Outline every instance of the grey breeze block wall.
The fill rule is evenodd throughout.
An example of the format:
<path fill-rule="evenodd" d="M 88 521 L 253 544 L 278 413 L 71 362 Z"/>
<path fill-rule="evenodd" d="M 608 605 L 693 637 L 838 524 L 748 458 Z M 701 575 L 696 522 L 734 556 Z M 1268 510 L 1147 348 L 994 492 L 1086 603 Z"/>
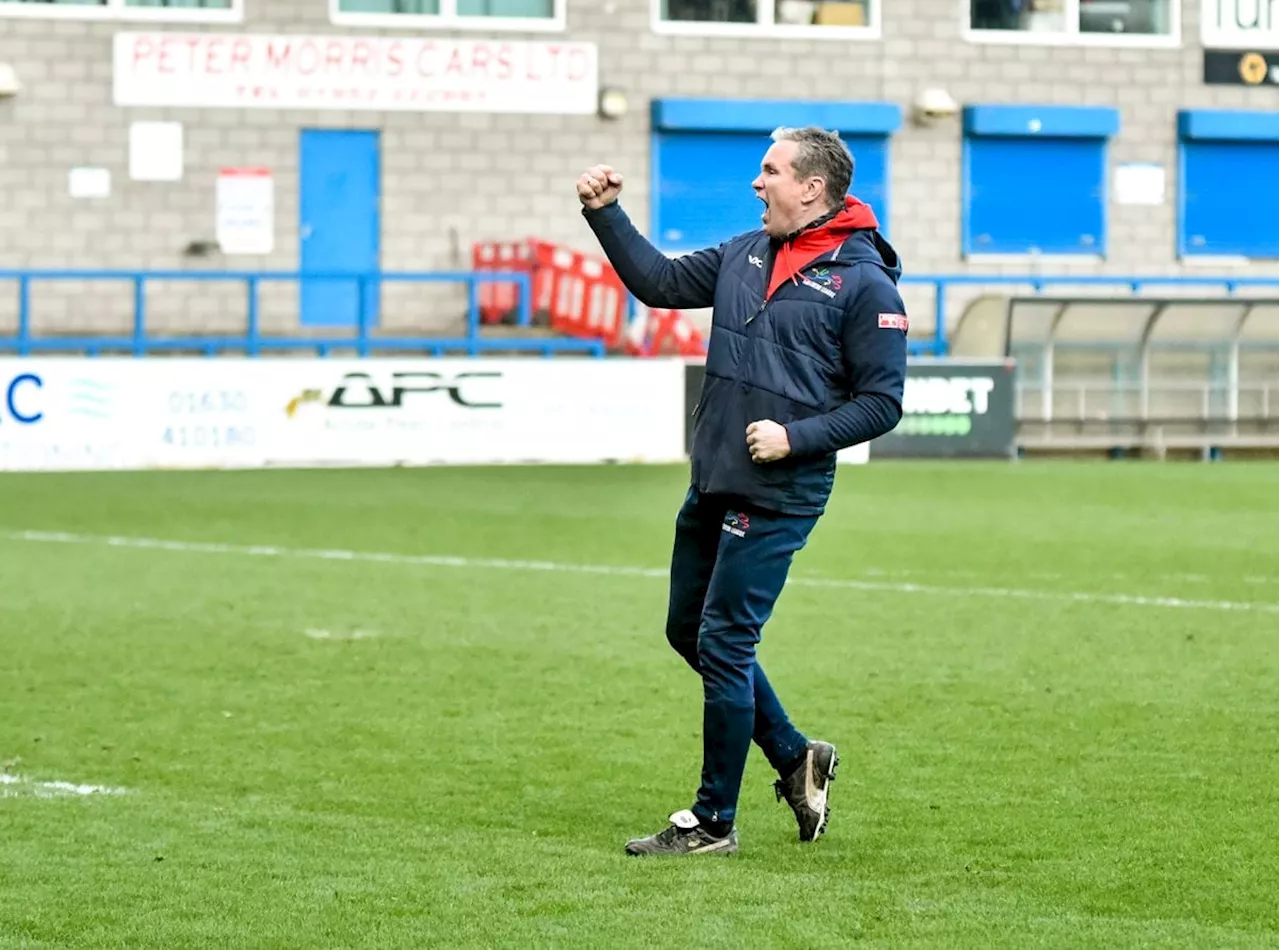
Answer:
<path fill-rule="evenodd" d="M 1182 108 L 1276 108 L 1275 88 L 1203 85 L 1197 0 L 1183 0 L 1181 48 L 1155 49 L 975 44 L 964 40 L 956 0 L 884 0 L 881 40 L 863 41 L 668 36 L 652 33 L 648 0 L 568 0 L 568 39 L 599 44 L 601 83 L 625 88 L 633 108 L 623 117 L 292 110 L 118 108 L 112 104 L 112 36 L 121 29 L 234 32 L 403 35 L 403 31 L 332 25 L 325 0 L 246 0 L 245 20 L 233 26 L 0 18 L 0 58 L 13 64 L 26 89 L 0 106 L 0 267 L 296 269 L 298 260 L 298 130 L 335 127 L 382 130 L 382 266 L 388 270 L 468 267 L 472 241 L 537 236 L 591 250 L 596 244 L 578 213 L 572 180 L 588 164 L 607 161 L 626 174 L 624 205 L 643 230 L 648 226 L 649 99 L 664 96 L 884 100 L 908 107 L 921 88 L 941 84 L 962 104 L 1019 102 L 1116 106 L 1121 111 L 1122 130 L 1112 144 L 1112 162 L 1154 161 L 1165 167 L 1169 193 L 1163 206 L 1112 206 L 1110 255 L 1104 262 L 1044 265 L 1047 272 L 1172 274 L 1205 272 L 1175 257 L 1176 111 Z M 905 122 L 892 143 L 892 231 L 909 270 L 920 272 L 1025 272 L 1028 264 L 967 263 L 960 256 L 961 131 L 958 118 L 921 128 Z M 261 257 L 192 259 L 181 253 L 189 241 L 213 238 L 214 179 L 220 166 L 269 166 L 276 179 L 276 250 Z M 39 332 L 128 331 L 133 308 L 128 284 L 42 284 L 33 291 L 34 325 Z M 244 293 L 239 284 L 158 284 L 148 292 L 149 325 L 163 332 L 237 332 L 243 329 Z M 127 177 L 128 126 L 139 119 L 169 119 L 184 123 L 185 171 L 179 182 L 134 182 Z M 465 302 L 460 287 L 387 287 L 381 323 L 391 331 L 457 332 Z M 297 288 L 283 283 L 263 287 L 263 330 L 293 332 L 297 319 Z M 67 170 L 78 165 L 105 166 L 113 175 L 108 198 L 72 199 L 67 192 Z M 932 293 L 912 288 L 905 291 L 916 334 L 931 332 Z M 11 281 L 0 287 L 0 332 L 14 332 L 17 296 Z M 1273 274 L 1276 262 L 1255 262 L 1232 273 Z M 948 301 L 953 322 L 965 301 Z"/>

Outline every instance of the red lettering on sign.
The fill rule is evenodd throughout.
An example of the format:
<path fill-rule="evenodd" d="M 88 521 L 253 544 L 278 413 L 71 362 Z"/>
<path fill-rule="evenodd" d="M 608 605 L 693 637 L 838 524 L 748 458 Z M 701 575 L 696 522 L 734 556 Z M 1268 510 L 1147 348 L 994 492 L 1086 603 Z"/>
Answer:
<path fill-rule="evenodd" d="M 236 66 L 242 66 L 247 70 L 251 60 L 252 52 L 252 47 L 249 41 L 245 39 L 236 39 L 233 45 L 230 62 L 230 68 L 233 72 Z"/>
<path fill-rule="evenodd" d="M 497 59 L 500 68 L 494 77 L 503 80 L 510 79 L 513 73 L 512 50 L 509 44 L 503 44 L 499 47 Z"/>
<path fill-rule="evenodd" d="M 299 48 L 297 56 L 297 71 L 302 75 L 308 76 L 316 72 L 321 62 L 320 52 L 311 41 L 306 41 Z"/>
<path fill-rule="evenodd" d="M 179 71 L 194 72 L 198 61 L 198 48 L 204 40 L 204 37 L 194 36 L 184 40 L 187 47 L 187 55 L 185 61 L 178 66 Z"/>
<path fill-rule="evenodd" d="M 151 57 L 155 52 L 154 45 L 146 38 L 138 38 L 133 45 L 133 64 L 135 67 L 143 60 Z"/>
<path fill-rule="evenodd" d="M 221 58 L 223 51 L 223 45 L 225 41 L 222 37 L 211 37 L 205 49 L 204 64 L 204 71 L 211 74 L 222 74 L 225 70 L 225 66 Z"/>
<path fill-rule="evenodd" d="M 330 74 L 330 72 L 341 72 L 345 59 L 343 44 L 339 41 L 329 41 L 326 46 L 325 60 L 326 74 Z"/>
<path fill-rule="evenodd" d="M 376 69 L 370 70 L 366 67 L 370 66 L 371 52 L 367 43 L 363 39 L 356 42 L 352 51 L 352 66 L 354 70 L 364 66 L 366 75 L 372 74 L 376 74 Z"/>
<path fill-rule="evenodd" d="M 445 70 L 445 74 L 461 74 L 465 71 L 460 49 L 455 47 L 452 52 Z"/>
<path fill-rule="evenodd" d="M 166 39 L 161 42 L 158 71 L 162 73 L 170 73 L 174 72 L 173 64 L 170 60 L 170 51 L 174 41 Z"/>
<path fill-rule="evenodd" d="M 289 67 L 293 52 L 290 42 L 282 42 L 278 47 L 276 41 L 269 41 L 267 45 L 266 56 L 269 66 L 274 69 L 285 69 Z"/>

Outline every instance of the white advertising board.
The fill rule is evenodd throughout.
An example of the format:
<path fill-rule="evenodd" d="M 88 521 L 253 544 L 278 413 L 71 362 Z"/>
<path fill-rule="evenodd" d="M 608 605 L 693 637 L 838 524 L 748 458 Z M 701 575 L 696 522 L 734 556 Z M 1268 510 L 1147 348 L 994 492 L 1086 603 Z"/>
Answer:
<path fill-rule="evenodd" d="M 289 35 L 147 32 L 117 32 L 113 48 L 113 97 L 115 105 L 226 108 L 302 108 L 317 109 L 592 114 L 597 110 L 598 64 L 597 46 L 585 42 L 455 39 L 439 36 Z"/>
<path fill-rule="evenodd" d="M 681 360 L 401 359 L 122 359 L 0 358 L 0 470 L 43 470 L 301 466 L 360 466 L 521 463 L 678 462 L 684 459 L 684 369 Z"/>

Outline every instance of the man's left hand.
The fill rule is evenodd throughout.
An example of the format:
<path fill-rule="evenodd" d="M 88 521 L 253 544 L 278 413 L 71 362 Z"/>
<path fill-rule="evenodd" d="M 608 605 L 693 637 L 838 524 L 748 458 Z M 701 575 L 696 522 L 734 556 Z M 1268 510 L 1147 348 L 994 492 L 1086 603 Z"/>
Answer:
<path fill-rule="evenodd" d="M 746 429 L 747 443 L 753 461 L 757 463 L 765 463 L 783 459 L 791 453 L 789 438 L 785 427 L 771 420 L 763 420 L 751 423 Z"/>

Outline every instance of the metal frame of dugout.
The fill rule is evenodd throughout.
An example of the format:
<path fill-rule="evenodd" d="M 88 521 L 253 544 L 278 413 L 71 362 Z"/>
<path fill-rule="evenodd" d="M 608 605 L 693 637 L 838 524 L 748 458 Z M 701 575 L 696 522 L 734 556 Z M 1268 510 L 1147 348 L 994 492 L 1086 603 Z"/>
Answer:
<path fill-rule="evenodd" d="M 1279 448 L 1280 305 L 1276 297 L 1076 297 L 1014 296 L 1007 301 L 1004 330 L 1006 355 L 1016 360 L 1015 405 L 1018 450 L 1109 450 L 1116 456 L 1132 449 L 1163 458 L 1169 450 L 1198 450 L 1204 458 L 1215 458 L 1224 450 L 1271 450 Z"/>

